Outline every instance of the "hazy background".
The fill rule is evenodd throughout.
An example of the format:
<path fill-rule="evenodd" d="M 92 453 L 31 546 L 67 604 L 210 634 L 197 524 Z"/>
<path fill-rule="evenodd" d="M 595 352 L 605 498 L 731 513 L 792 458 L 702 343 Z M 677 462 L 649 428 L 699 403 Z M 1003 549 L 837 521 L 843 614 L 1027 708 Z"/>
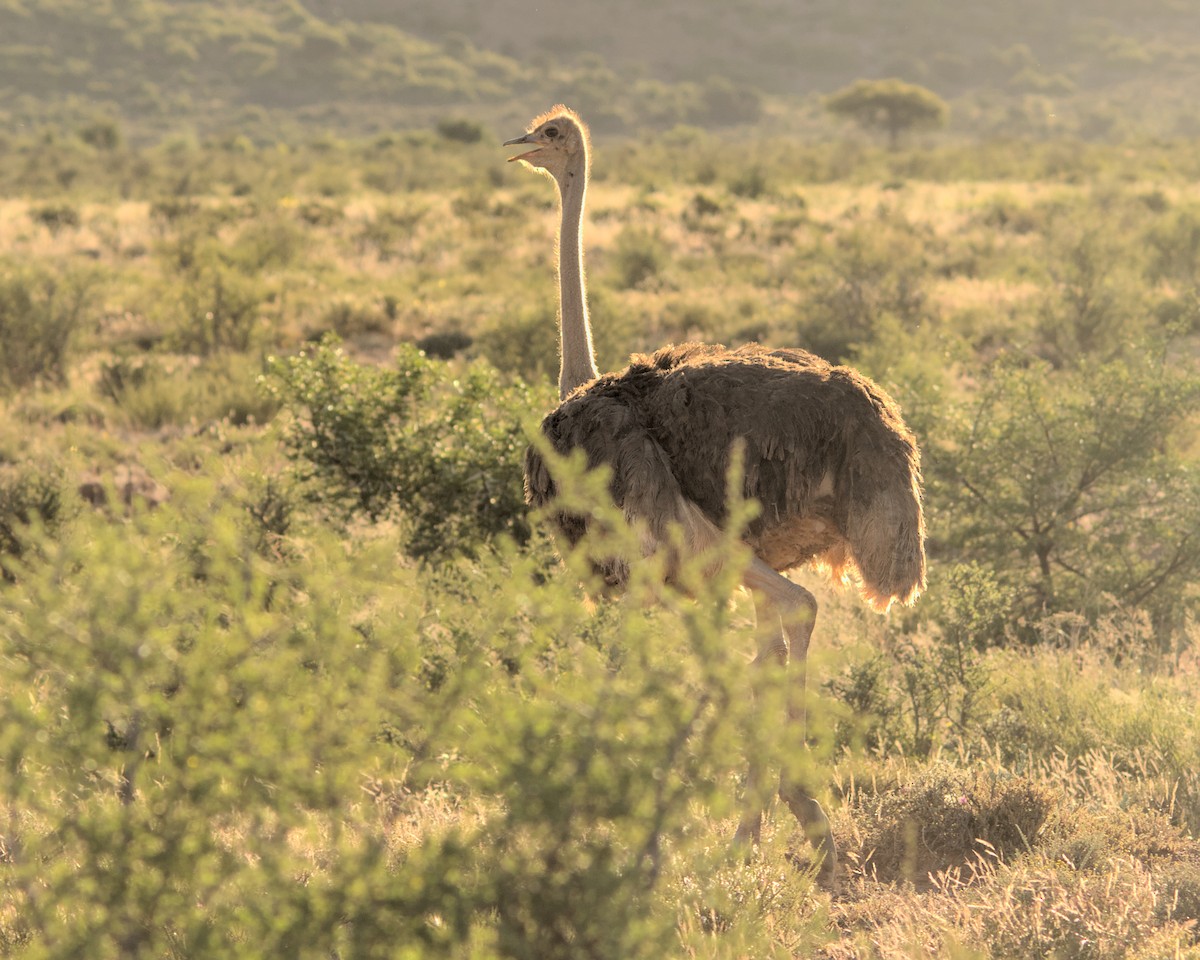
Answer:
<path fill-rule="evenodd" d="M 683 123 L 713 128 L 748 123 L 819 137 L 841 132 L 841 123 L 823 114 L 820 98 L 855 79 L 894 76 L 929 87 L 952 104 L 952 119 L 943 136 L 1078 136 L 1095 140 L 1200 135 L 1200 20 L 1192 0 L 1007 0 L 854 0 L 615 0 L 578 4 L 525 0 L 257 0 L 0 0 L 0 128 L 12 132 L 115 118 L 133 141 L 180 130 L 238 132 L 263 140 L 301 136 L 311 128 L 349 134 L 431 125 L 453 114 L 505 133 L 559 99 L 579 108 L 597 130 L 614 134 Z"/>

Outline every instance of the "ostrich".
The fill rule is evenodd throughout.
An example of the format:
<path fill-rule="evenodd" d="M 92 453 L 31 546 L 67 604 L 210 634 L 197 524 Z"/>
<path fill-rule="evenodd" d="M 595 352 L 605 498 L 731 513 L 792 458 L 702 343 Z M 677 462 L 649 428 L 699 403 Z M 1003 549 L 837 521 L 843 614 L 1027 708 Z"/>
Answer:
<path fill-rule="evenodd" d="M 689 549 L 698 553 L 715 542 L 727 517 L 726 480 L 733 457 L 740 451 L 745 497 L 758 500 L 762 511 L 741 534 L 754 555 L 742 581 L 753 597 L 760 635 L 755 667 L 791 663 L 787 693 L 788 719 L 803 735 L 805 720 L 805 661 L 818 607 L 813 594 L 781 573 L 808 564 L 825 569 L 837 581 L 857 583 L 864 600 L 877 611 L 914 601 L 925 585 L 924 529 L 918 447 L 893 400 L 866 376 L 798 349 L 770 349 L 751 343 L 735 349 L 696 343 L 665 346 L 652 355 L 634 355 L 626 369 L 600 377 L 595 364 L 583 276 L 581 225 L 590 164 L 588 128 L 574 112 L 560 105 L 533 120 L 526 134 L 505 142 L 534 148 L 513 158 L 556 181 L 560 198 L 559 263 L 561 352 L 560 405 L 543 420 L 541 430 L 559 454 L 582 448 L 590 468 L 606 463 L 611 469 L 610 495 L 628 518 L 646 526 L 646 554 L 670 543 L 669 528 L 677 524 Z M 819 879 L 831 883 L 836 869 L 836 849 L 827 817 L 817 800 L 784 772 L 778 792 L 804 829 L 820 857 Z M 551 503 L 558 490 L 545 460 L 531 447 L 525 459 L 525 499 L 535 507 Z M 763 810 L 757 803 L 744 812 L 734 839 L 741 844 L 759 842 Z M 560 511 L 554 520 L 569 543 L 577 543 L 587 531 L 588 518 Z M 623 561 L 605 561 L 602 571 L 609 586 L 620 587 L 629 570 Z M 756 794 L 757 770 L 750 770 L 750 793 Z"/>

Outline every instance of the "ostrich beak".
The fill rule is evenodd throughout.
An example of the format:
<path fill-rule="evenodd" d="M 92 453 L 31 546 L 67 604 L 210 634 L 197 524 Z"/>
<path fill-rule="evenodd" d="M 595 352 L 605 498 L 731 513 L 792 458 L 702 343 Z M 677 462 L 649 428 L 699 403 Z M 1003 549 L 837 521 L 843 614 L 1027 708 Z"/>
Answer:
<path fill-rule="evenodd" d="M 543 144 L 532 136 L 534 134 L 525 134 L 525 135 L 505 141 L 502 145 L 507 146 L 522 144 L 530 144 L 535 145 L 535 149 L 522 154 L 515 155 L 508 158 L 508 162 L 523 160 L 528 160 L 539 152 L 540 148 Z"/>

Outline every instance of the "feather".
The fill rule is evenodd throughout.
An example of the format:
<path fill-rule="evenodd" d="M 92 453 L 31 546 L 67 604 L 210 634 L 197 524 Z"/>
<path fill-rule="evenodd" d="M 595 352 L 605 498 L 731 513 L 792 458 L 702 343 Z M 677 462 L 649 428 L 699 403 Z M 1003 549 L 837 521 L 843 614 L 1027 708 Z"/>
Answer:
<path fill-rule="evenodd" d="M 925 584 L 924 537 L 919 453 L 895 403 L 876 384 L 850 368 L 833 365 L 800 349 L 770 350 L 754 344 L 729 350 L 719 345 L 688 343 L 633 357 L 625 371 L 600 377 L 580 388 L 542 422 L 542 430 L 558 453 L 582 448 L 591 467 L 606 463 L 613 469 L 609 492 L 627 516 L 643 520 L 655 536 L 665 540 L 668 524 L 683 522 L 682 504 L 694 504 L 710 522 L 721 527 L 727 517 L 726 484 L 733 450 L 741 440 L 745 496 L 759 501 L 762 511 L 743 534 L 754 552 L 778 572 L 810 563 L 828 570 L 836 580 L 857 581 L 866 601 L 876 608 L 913 601 Z M 531 504 L 542 506 L 554 498 L 555 485 L 543 459 L 531 450 L 526 461 L 526 496 Z M 571 544 L 586 530 L 586 518 L 562 515 L 556 520 Z"/>

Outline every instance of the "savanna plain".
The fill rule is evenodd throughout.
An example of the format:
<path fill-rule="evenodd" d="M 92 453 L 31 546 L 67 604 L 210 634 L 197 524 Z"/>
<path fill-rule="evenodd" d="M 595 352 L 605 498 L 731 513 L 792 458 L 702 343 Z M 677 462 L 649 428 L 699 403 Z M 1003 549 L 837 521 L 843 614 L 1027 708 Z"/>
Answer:
<path fill-rule="evenodd" d="M 930 553 L 929 588 L 916 605 L 881 617 L 808 571 L 793 575 L 819 594 L 807 746 L 784 728 L 781 691 L 749 692 L 753 608 L 737 588 L 737 561 L 707 580 L 703 556 L 680 576 L 695 597 L 661 588 L 650 561 L 620 600 L 590 589 L 590 543 L 562 558 L 521 496 L 522 453 L 557 396 L 553 185 L 506 162 L 499 132 L 464 123 L 433 131 L 277 146 L 234 137 L 127 146 L 115 131 L 9 140 L 0 168 L 0 953 L 12 957 L 483 957 L 1200 958 L 1200 743 L 1197 575 L 1200 571 L 1200 155 L 1192 142 L 1107 146 L 1058 140 L 882 149 L 862 143 L 723 138 L 685 127 L 596 145 L 585 232 L 590 301 L 601 370 L 620 369 L 631 353 L 686 339 L 803 347 L 867 372 L 897 398 L 922 447 Z M 799 765 L 830 814 L 842 857 L 836 890 L 816 885 L 805 838 L 777 805 L 753 854 L 730 848 L 750 762 Z M 603 481 L 564 463 L 566 496 L 598 503 Z M 745 560 L 735 536 L 719 549 Z"/>

